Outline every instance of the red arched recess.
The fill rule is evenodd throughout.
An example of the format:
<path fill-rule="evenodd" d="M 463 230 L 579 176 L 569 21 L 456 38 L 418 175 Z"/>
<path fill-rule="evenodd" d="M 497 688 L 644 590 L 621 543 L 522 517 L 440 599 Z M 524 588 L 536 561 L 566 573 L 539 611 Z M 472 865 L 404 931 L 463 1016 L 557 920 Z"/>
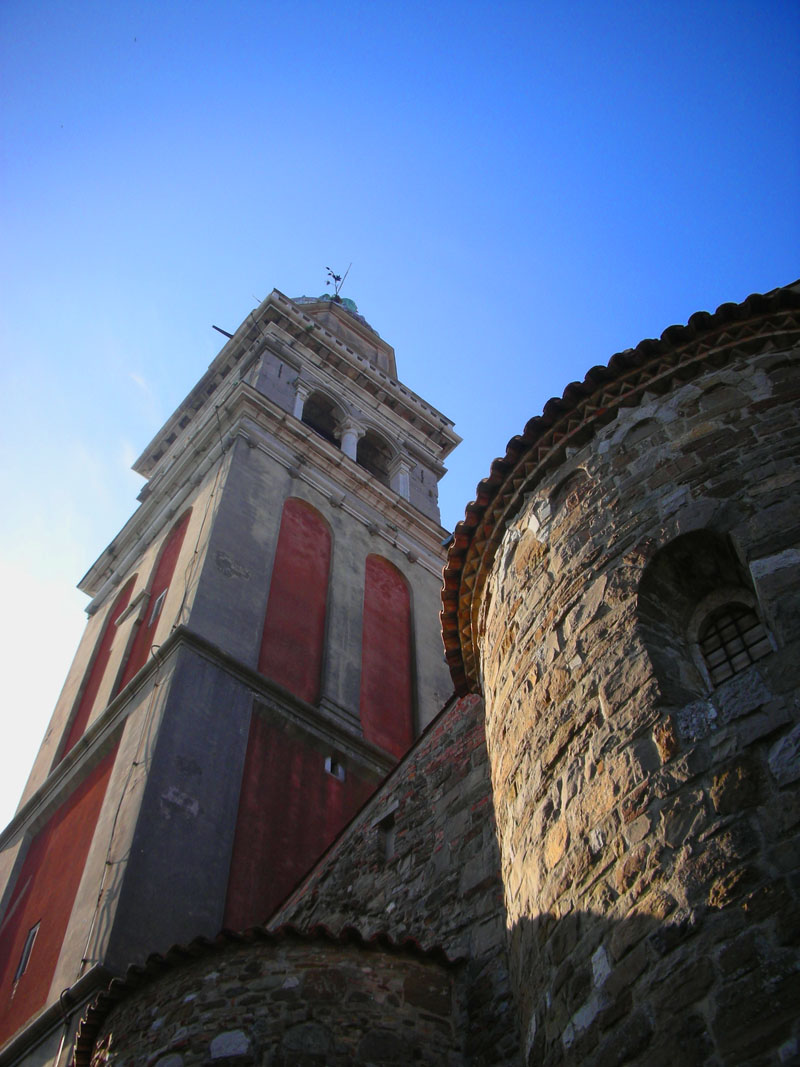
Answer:
<path fill-rule="evenodd" d="M 115 692 L 120 691 L 138 672 L 145 664 L 148 658 L 159 619 L 164 597 L 170 585 L 189 521 L 191 508 L 176 523 L 166 538 L 154 570 L 154 575 L 150 583 L 146 614 L 140 623 L 133 641 L 121 679 L 116 687 Z"/>
<path fill-rule="evenodd" d="M 254 711 L 251 721 L 229 878 L 224 925 L 237 930 L 263 922 L 290 891 L 372 793 L 377 784 L 348 770 L 343 781 L 325 771 L 325 754 L 303 737 Z"/>
<path fill-rule="evenodd" d="M 92 771 L 50 818 L 30 843 L 0 928 L 0 1045 L 45 1004 L 53 977 L 116 753 L 114 748 Z M 39 926 L 26 968 L 15 984 L 15 978 L 29 933 L 38 922 Z"/>
<path fill-rule="evenodd" d="M 331 552 L 331 536 L 325 520 L 312 506 L 296 498 L 288 498 L 284 504 L 258 664 L 259 671 L 307 702 L 315 703 L 319 698 L 324 646 L 327 591 Z"/>
<path fill-rule="evenodd" d="M 409 589 L 404 577 L 390 562 L 379 556 L 369 555 L 366 561 L 363 621 L 360 709 L 362 728 L 366 739 L 398 757 L 403 756 L 413 742 L 413 727 L 411 655 L 411 614 Z"/>
<path fill-rule="evenodd" d="M 82 735 L 85 729 L 110 657 L 111 650 L 116 631 L 116 621 L 123 612 L 127 608 L 136 579 L 134 575 L 126 584 L 118 595 L 110 611 L 105 623 L 84 683 L 81 696 L 61 754 L 62 760 Z"/>

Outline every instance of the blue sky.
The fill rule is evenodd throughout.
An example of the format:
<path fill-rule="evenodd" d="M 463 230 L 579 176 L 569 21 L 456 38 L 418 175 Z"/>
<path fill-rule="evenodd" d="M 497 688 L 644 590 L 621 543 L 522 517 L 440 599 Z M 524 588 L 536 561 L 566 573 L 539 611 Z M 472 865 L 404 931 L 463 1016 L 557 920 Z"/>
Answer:
<path fill-rule="evenodd" d="M 594 364 L 692 314 L 793 280 L 800 275 L 800 7 L 795 3 L 439 3 L 65 2 L 5 0 L 0 10 L 3 82 L 0 296 L 2 434 L 0 568 L 7 604 L 3 656 L 5 742 L 0 753 L 0 823 L 10 818 L 83 626 L 83 598 L 74 585 L 133 510 L 141 480 L 127 468 L 221 347 L 211 323 L 232 331 L 273 286 L 292 296 L 324 292 L 326 266 L 352 269 L 343 291 L 396 350 L 400 378 L 454 420 L 465 442 L 451 458 L 441 494 L 443 524 L 452 528 L 492 459 L 545 401 Z"/>

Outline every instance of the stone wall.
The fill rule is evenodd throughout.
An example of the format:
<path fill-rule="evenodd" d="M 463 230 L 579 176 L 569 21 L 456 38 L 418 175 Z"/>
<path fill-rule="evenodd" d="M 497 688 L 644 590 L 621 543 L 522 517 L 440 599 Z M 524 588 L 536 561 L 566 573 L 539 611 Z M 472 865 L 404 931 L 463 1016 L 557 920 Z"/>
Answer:
<path fill-rule="evenodd" d="M 646 393 L 534 484 L 523 487 L 524 507 L 508 525 L 494 559 L 477 617 L 493 786 L 511 938 L 511 965 L 529 1064 L 761 1064 L 797 1061 L 800 1011 L 800 835 L 800 707 L 800 540 L 799 529 L 800 387 L 796 352 L 732 359 L 659 396 Z M 697 655 L 697 612 L 714 602 L 714 591 L 754 607 L 766 628 L 769 646 L 752 666 L 715 686 Z"/>
<path fill-rule="evenodd" d="M 439 944 L 450 957 L 465 957 L 465 990 L 467 1014 L 466 1063 L 496 1067 L 518 1063 L 517 1022 L 509 987 L 505 942 L 505 922 L 485 747 L 482 701 L 469 696 L 454 703 L 438 717 L 312 872 L 271 920 L 274 927 L 288 920 L 306 929 L 321 921 L 333 929 L 352 923 L 366 938 L 381 930 L 396 938 L 411 936 L 427 948 Z"/>
<path fill-rule="evenodd" d="M 442 959 L 385 945 L 364 945 L 357 941 L 320 936 L 306 940 L 288 932 L 277 938 L 251 937 L 240 942 L 194 943 L 187 952 L 173 951 L 166 960 L 156 959 L 112 987 L 112 992 L 94 1005 L 81 1028 L 76 1047 L 76 1064 L 170 1067 L 269 1065 L 273 1067 L 347 1067 L 352 1064 L 406 1065 L 412 1063 L 434 1067 L 462 1064 L 462 1036 L 456 992 L 457 972 Z"/>

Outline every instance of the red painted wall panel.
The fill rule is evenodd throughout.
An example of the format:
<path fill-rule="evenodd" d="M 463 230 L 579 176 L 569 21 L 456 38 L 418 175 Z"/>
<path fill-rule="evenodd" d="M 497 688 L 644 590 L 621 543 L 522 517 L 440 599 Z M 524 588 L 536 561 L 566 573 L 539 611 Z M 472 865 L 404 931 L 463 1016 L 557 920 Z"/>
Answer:
<path fill-rule="evenodd" d="M 311 506 L 295 498 L 288 498 L 284 504 L 258 664 L 259 671 L 307 702 L 315 703 L 319 698 L 324 646 L 327 591 L 331 551 L 331 537 L 325 521 Z"/>
<path fill-rule="evenodd" d="M 362 664 L 360 698 L 360 715 L 365 738 L 399 758 L 407 751 L 413 740 L 413 725 L 410 594 L 404 577 L 390 562 L 376 555 L 369 555 L 366 560 L 362 647 Z"/>
<path fill-rule="evenodd" d="M 0 929 L 0 1044 L 9 1037 L 45 1004 L 116 754 L 116 749 L 106 756 L 53 814 L 30 844 Z M 14 978 L 28 933 L 38 921 L 40 925 L 27 968 L 14 987 Z M 78 976 L 78 960 L 74 976 Z"/>
<path fill-rule="evenodd" d="M 377 784 L 348 772 L 343 783 L 325 771 L 323 752 L 304 741 L 301 735 L 283 730 L 255 711 L 252 717 L 243 777 L 226 904 L 225 925 L 233 929 L 244 929 L 266 919 L 371 794 Z"/>
<path fill-rule="evenodd" d="M 154 610 L 159 597 L 168 590 L 183 542 L 191 513 L 190 508 L 173 527 L 165 541 L 154 570 L 154 574 L 149 587 L 150 594 L 147 606 L 147 613 L 139 625 L 129 653 L 121 679 L 116 687 L 115 692 L 119 692 L 138 672 L 146 664 L 160 616 L 160 610 L 154 617 Z"/>
<path fill-rule="evenodd" d="M 116 631 L 116 621 L 128 605 L 135 580 L 135 575 L 123 588 L 113 605 L 106 621 L 84 684 L 81 696 L 61 754 L 61 759 L 65 756 L 83 734 L 92 710 L 96 696 L 107 666 Z"/>

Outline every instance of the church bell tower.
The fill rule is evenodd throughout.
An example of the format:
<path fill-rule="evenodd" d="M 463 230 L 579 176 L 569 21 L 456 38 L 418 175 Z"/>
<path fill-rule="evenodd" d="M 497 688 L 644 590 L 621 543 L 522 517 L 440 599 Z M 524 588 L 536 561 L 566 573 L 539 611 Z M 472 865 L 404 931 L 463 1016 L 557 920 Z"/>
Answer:
<path fill-rule="evenodd" d="M 146 479 L 138 509 L 79 584 L 90 597 L 88 624 L 14 819 L 0 837 L 0 1044 L 8 1063 L 65 1063 L 72 1025 L 80 1008 L 99 986 L 148 954 L 226 927 L 242 929 L 265 920 L 375 788 L 451 693 L 437 620 L 443 553 L 436 492 L 445 457 L 459 441 L 450 421 L 397 380 L 394 352 L 347 300 L 288 298 L 275 290 L 244 321 L 134 465 Z"/>

